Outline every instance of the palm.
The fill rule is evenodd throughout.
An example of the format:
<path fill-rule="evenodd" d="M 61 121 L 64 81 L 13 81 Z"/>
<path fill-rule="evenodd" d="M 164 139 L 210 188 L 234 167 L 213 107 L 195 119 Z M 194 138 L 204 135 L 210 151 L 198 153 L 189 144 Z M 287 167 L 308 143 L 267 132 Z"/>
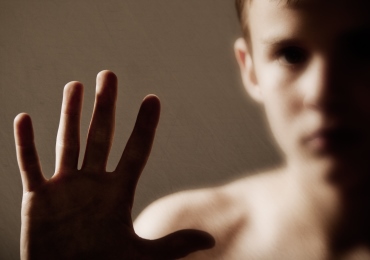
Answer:
<path fill-rule="evenodd" d="M 59 181 L 51 180 L 37 191 L 26 193 L 23 198 L 22 221 L 28 228 L 29 236 L 34 238 L 32 246 L 43 248 L 42 255 L 46 259 L 71 259 L 74 253 L 79 251 L 91 260 L 93 255 L 98 259 L 110 259 L 107 255 L 102 256 L 103 252 L 119 252 L 122 246 L 133 240 L 140 240 L 133 234 L 129 211 L 124 208 L 123 196 L 114 185 L 113 178 L 108 178 L 104 175 L 94 176 L 80 172 L 76 172 L 74 176 L 63 178 Z M 113 259 L 119 256 L 115 255 Z"/>
<path fill-rule="evenodd" d="M 56 149 L 56 171 L 52 178 L 47 181 L 43 176 L 33 140 L 33 133 L 31 121 L 28 115 L 22 114 L 15 119 L 15 132 L 18 163 L 20 168 L 23 186 L 21 245 L 21 258 L 26 259 L 169 259 L 185 255 L 193 251 L 212 246 L 213 240 L 208 234 L 199 231 L 189 230 L 170 235 L 157 241 L 148 241 L 140 238 L 134 233 L 131 217 L 131 210 L 137 181 L 150 153 L 159 116 L 159 100 L 154 96 L 149 96 L 144 99 L 133 131 L 115 171 L 109 173 L 105 170 L 114 131 L 115 104 L 117 93 L 117 79 L 113 73 L 105 71 L 98 75 L 96 97 L 94 111 L 90 126 L 84 160 L 81 169 L 77 169 L 79 150 L 79 125 L 83 93 L 82 84 L 75 82 L 69 83 L 65 88 Z M 171 243 L 178 245 L 171 247 Z M 178 239 L 184 242 L 179 244 Z"/>

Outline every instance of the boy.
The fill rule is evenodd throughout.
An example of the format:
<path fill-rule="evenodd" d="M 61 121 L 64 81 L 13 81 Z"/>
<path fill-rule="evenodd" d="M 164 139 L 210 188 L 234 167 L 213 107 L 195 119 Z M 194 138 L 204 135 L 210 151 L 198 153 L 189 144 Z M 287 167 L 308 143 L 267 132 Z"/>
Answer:
<path fill-rule="evenodd" d="M 370 40 L 370 28 L 369 3 L 365 1 L 299 1 L 288 3 L 283 1 L 254 0 L 246 1 L 242 17 L 246 38 L 237 40 L 235 48 L 244 84 L 252 97 L 264 105 L 271 129 L 286 159 L 286 163 L 280 169 L 239 180 L 226 186 L 205 190 L 180 193 L 158 201 L 143 212 L 136 222 L 136 232 L 146 238 L 156 238 L 179 228 L 194 228 L 207 231 L 215 237 L 216 245 L 213 249 L 192 254 L 188 259 L 330 259 L 358 257 L 369 259 L 370 226 L 368 221 L 370 210 L 370 165 L 368 159 L 369 152 L 370 86 L 369 80 L 370 64 L 369 46 Z"/>
<path fill-rule="evenodd" d="M 111 72 L 101 72 L 98 77 L 97 97 L 89 132 L 87 148 L 82 169 L 77 171 L 79 114 L 81 109 L 82 85 L 76 82 L 68 84 L 65 89 L 60 126 L 57 139 L 57 162 L 55 175 L 48 181 L 43 178 L 35 150 L 30 118 L 22 113 L 15 120 L 17 150 L 24 191 L 22 214 L 22 232 L 21 251 L 23 259 L 100 259 L 173 259 L 188 255 L 186 259 L 370 259 L 370 202 L 370 164 L 368 160 L 370 149 L 370 84 L 367 79 L 370 68 L 370 31 L 369 2 L 364 0 L 349 1 L 345 0 L 306 0 L 298 1 L 246 0 L 238 2 L 245 38 L 236 40 L 235 49 L 244 85 L 252 97 L 263 105 L 273 134 L 285 158 L 285 164 L 277 169 L 230 183 L 221 187 L 180 193 L 166 197 L 152 204 L 135 221 L 135 231 L 140 237 L 159 240 L 150 241 L 139 238 L 133 232 L 130 214 L 135 184 L 149 153 L 159 115 L 159 104 L 156 96 L 149 96 L 143 101 L 134 130 L 114 173 L 105 173 L 105 166 L 111 142 L 114 120 L 114 103 L 116 96 L 116 78 Z"/>

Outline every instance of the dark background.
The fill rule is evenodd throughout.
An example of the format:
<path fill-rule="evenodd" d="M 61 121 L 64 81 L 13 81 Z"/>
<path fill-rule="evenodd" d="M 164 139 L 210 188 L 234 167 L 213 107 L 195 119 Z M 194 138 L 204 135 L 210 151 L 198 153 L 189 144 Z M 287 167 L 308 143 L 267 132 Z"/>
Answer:
<path fill-rule="evenodd" d="M 37 147 L 45 175 L 49 179 L 54 171 L 55 143 L 64 84 L 73 80 L 81 81 L 86 87 L 81 126 L 81 159 L 83 155 L 87 129 L 93 106 L 96 74 L 103 69 L 113 70 L 119 78 L 119 91 L 115 140 L 112 148 L 108 170 L 113 170 L 121 155 L 125 143 L 130 133 L 141 101 L 146 94 L 155 93 L 162 99 L 162 113 L 152 154 L 138 187 L 134 212 L 134 217 L 146 206 L 157 198 L 181 190 L 221 184 L 277 163 L 279 158 L 271 143 L 262 110 L 248 98 L 241 82 L 233 51 L 233 42 L 241 35 L 233 0 L 86 0 L 82 1 L 70 0 L 16 0 L 8 1 L 0 0 L 0 118 L 1 122 L 0 135 L 0 259 L 19 259 L 20 216 L 22 187 L 15 154 L 13 131 L 13 119 L 20 112 L 28 112 L 33 120 Z"/>

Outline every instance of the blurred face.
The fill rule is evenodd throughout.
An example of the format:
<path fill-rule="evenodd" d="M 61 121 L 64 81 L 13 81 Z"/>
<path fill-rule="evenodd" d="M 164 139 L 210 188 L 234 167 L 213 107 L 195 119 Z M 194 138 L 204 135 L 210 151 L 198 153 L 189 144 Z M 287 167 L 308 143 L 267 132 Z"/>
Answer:
<path fill-rule="evenodd" d="M 335 163 L 351 163 L 361 161 L 368 163 L 370 140 L 370 28 L 369 1 L 359 1 L 332 0 L 322 1 L 314 0 L 302 1 L 298 6 L 288 6 L 283 1 L 253 0 L 249 9 L 250 49 L 251 62 L 244 70 L 251 83 L 248 87 L 258 91 L 260 100 L 264 105 L 272 131 L 278 143 L 288 159 L 302 157 L 306 160 L 329 160 Z"/>

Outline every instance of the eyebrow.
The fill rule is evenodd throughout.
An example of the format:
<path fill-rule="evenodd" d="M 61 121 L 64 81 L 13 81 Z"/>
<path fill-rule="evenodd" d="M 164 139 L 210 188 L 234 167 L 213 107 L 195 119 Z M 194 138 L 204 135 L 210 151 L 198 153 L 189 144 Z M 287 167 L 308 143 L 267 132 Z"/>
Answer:
<path fill-rule="evenodd" d="M 272 37 L 267 37 L 262 39 L 262 43 L 265 45 L 274 46 L 285 46 L 294 45 L 298 44 L 302 42 L 301 40 L 291 38 L 282 36 L 274 36 Z"/>
<path fill-rule="evenodd" d="M 295 45 L 301 45 L 303 41 L 297 38 L 293 38 L 288 36 L 282 36 L 276 35 L 278 36 L 268 36 L 264 38 L 262 38 L 261 43 L 265 45 L 271 47 L 277 47 Z M 350 29 L 349 30 L 344 32 L 340 35 L 339 36 L 339 40 L 342 41 L 347 41 L 348 39 L 352 39 L 361 36 L 366 35 L 370 38 L 370 25 L 363 25 L 365 26 L 361 26 Z"/>

